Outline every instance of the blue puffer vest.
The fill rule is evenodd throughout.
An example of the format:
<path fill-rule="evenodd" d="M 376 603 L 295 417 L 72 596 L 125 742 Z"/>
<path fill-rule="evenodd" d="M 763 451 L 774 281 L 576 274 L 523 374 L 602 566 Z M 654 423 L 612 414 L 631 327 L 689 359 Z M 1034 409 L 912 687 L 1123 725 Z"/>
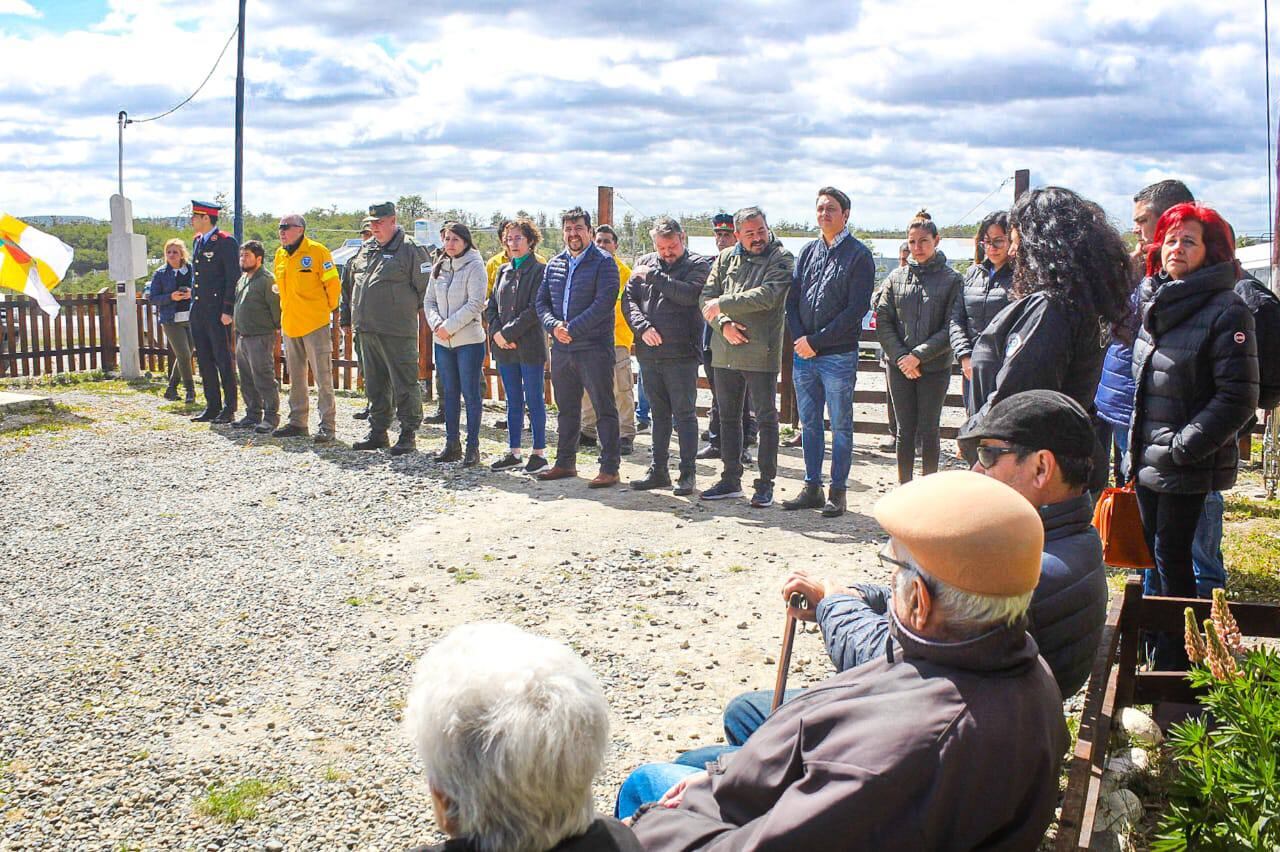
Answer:
<path fill-rule="evenodd" d="M 1132 347 L 1116 339 L 1108 348 L 1105 356 L 1099 385 L 1095 397 L 1095 404 L 1099 418 L 1114 426 L 1128 427 L 1131 423 L 1136 385 L 1132 375 Z"/>

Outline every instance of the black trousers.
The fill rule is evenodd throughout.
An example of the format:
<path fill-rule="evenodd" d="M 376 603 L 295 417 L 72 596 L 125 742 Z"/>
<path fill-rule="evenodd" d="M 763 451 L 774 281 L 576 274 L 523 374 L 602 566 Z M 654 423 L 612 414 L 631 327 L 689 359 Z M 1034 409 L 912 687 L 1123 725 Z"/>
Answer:
<path fill-rule="evenodd" d="M 1193 565 L 1192 546 L 1207 493 L 1185 494 L 1158 492 L 1138 484 L 1135 488 L 1146 542 L 1155 560 L 1156 586 L 1162 596 L 1197 597 Z M 1156 670 L 1184 670 L 1188 663 L 1182 633 L 1159 632 L 1154 635 L 1153 665 Z"/>
<path fill-rule="evenodd" d="M 667 469 L 669 461 L 669 449 L 673 425 L 678 438 L 680 458 L 679 469 L 681 474 L 694 473 L 698 440 L 698 427 L 696 415 L 697 376 L 699 363 L 695 358 L 639 360 L 640 372 L 650 403 L 652 423 L 652 462 L 655 469 L 661 472 Z"/>
<path fill-rule="evenodd" d="M 234 412 L 237 406 L 237 387 L 232 353 L 231 326 L 221 324 L 220 314 L 216 313 L 211 317 L 192 317 L 189 328 L 196 350 L 196 358 L 206 399 L 206 409 L 210 411 L 228 410 Z"/>
<path fill-rule="evenodd" d="M 710 445 L 717 448 L 721 446 L 721 422 L 718 403 L 715 388 L 715 373 L 712 363 L 712 354 L 710 349 L 704 349 L 702 355 L 702 361 L 704 369 L 712 394 L 712 401 L 709 414 L 708 435 Z M 742 401 L 742 419 L 745 441 L 748 445 L 756 440 L 758 433 L 758 425 L 752 414 L 751 399 L 749 391 Z"/>
<path fill-rule="evenodd" d="M 614 398 L 613 382 L 615 359 L 614 346 L 607 344 L 584 349 L 568 350 L 558 345 L 552 346 L 551 357 L 552 385 L 557 408 L 557 451 L 555 466 L 576 470 L 576 455 L 580 437 L 582 400 L 585 391 L 597 415 L 596 426 L 600 448 L 600 472 L 617 475 L 620 464 L 620 422 Z"/>
<path fill-rule="evenodd" d="M 721 435 L 722 480 L 740 485 L 743 469 L 741 458 L 744 436 L 741 411 L 748 394 L 759 428 L 758 484 L 772 484 L 776 477 L 779 429 L 776 395 L 777 373 L 770 371 L 741 371 L 716 367 L 715 372 L 715 393 L 720 404 L 722 430 Z"/>
<path fill-rule="evenodd" d="M 936 472 L 939 466 L 940 448 L 939 430 L 941 414 L 950 378 L 950 370 L 925 373 L 918 379 L 909 379 L 893 364 L 887 368 L 890 393 L 892 397 L 896 416 L 896 451 L 899 482 L 904 483 L 912 480 L 915 460 L 915 446 L 918 435 L 922 441 L 922 473 L 926 475 Z"/>

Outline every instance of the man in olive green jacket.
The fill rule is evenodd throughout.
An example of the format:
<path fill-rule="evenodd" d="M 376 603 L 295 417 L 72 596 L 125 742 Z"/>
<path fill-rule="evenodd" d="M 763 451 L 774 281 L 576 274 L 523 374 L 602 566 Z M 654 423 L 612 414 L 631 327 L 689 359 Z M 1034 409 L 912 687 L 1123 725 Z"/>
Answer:
<path fill-rule="evenodd" d="M 267 434 L 279 425 L 279 388 L 275 375 L 275 357 L 277 350 L 277 334 L 281 326 L 281 306 L 274 278 L 263 265 L 264 247 L 258 240 L 248 240 L 240 248 L 239 261 L 242 274 L 236 285 L 233 317 L 237 340 L 235 354 L 242 396 L 245 403 L 245 416 L 231 425 L 236 428 L 254 428 L 256 432 Z"/>
<path fill-rule="evenodd" d="M 419 317 L 431 269 L 428 250 L 414 241 L 398 224 L 394 203 L 386 202 L 369 206 L 373 239 L 365 243 L 345 267 L 351 283 L 352 322 L 361 342 L 366 394 L 370 402 L 369 435 L 352 446 L 356 450 L 371 450 L 388 447 L 387 431 L 394 411 L 400 423 L 400 435 L 391 452 L 395 456 L 416 451 L 416 431 L 422 422 L 422 403 L 419 379 Z"/>
<path fill-rule="evenodd" d="M 703 314 L 712 329 L 711 349 L 716 399 L 720 414 L 722 473 L 720 482 L 700 495 L 705 501 L 741 496 L 743 426 L 742 421 L 743 396 L 748 390 L 759 427 L 759 478 L 755 481 L 751 505 L 760 509 L 772 505 L 778 446 L 778 417 L 776 405 L 777 374 L 780 369 L 785 319 L 785 299 L 795 263 L 793 256 L 769 230 L 764 212 L 756 206 L 739 210 L 733 218 L 738 244 L 721 252 L 714 263 L 700 299 Z"/>

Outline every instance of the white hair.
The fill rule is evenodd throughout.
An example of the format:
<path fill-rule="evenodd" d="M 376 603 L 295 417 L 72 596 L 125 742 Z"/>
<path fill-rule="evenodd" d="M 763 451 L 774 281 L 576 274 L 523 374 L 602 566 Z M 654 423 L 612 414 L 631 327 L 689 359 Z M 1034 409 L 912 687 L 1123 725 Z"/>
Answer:
<path fill-rule="evenodd" d="M 562 644 L 503 623 L 473 623 L 454 628 L 428 651 L 418 663 L 407 700 L 405 729 L 418 748 L 430 789 L 447 799 L 450 827 L 484 851 L 539 852 L 586 831 L 594 818 L 591 784 L 602 763 L 608 740 L 608 708 L 601 688 L 582 658 Z"/>
<path fill-rule="evenodd" d="M 995 628 L 1012 625 L 1025 615 L 1035 590 L 1014 596 L 999 596 L 968 592 L 957 588 L 931 575 L 908 557 L 906 567 L 899 566 L 894 579 L 894 595 L 909 607 L 914 601 L 913 579 L 919 577 L 927 588 L 933 605 L 938 610 L 941 624 L 947 633 L 959 639 L 975 637 Z M 895 548 L 899 555 L 904 555 L 904 548 L 898 543 Z"/>

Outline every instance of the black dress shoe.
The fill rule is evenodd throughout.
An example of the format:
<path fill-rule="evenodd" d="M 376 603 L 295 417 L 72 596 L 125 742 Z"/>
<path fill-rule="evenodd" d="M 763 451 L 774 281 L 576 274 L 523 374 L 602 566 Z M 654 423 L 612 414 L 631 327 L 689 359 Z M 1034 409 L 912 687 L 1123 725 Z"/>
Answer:
<path fill-rule="evenodd" d="M 223 409 L 211 422 L 218 424 L 231 424 L 235 419 L 234 409 L 227 408 L 229 409 Z"/>
<path fill-rule="evenodd" d="M 366 408 L 362 410 L 357 412 L 352 415 L 353 419 L 362 420 L 367 420 L 370 415 L 370 410 L 367 406 Z"/>
<path fill-rule="evenodd" d="M 436 412 L 423 418 L 423 423 L 436 424 L 443 424 L 445 421 L 445 413 L 441 410 L 437 410 Z"/>
<path fill-rule="evenodd" d="M 166 400 L 172 401 L 176 401 L 179 399 L 178 394 L 176 388 L 169 388 L 164 392 L 163 397 Z"/>
<path fill-rule="evenodd" d="M 281 438 L 303 437 L 309 434 L 307 428 L 289 424 L 277 429 L 272 432 L 272 437 Z"/>
<path fill-rule="evenodd" d="M 191 422 L 211 422 L 219 416 L 219 412 L 215 410 L 209 410 L 207 409 L 199 415 L 191 418 Z"/>
<path fill-rule="evenodd" d="M 589 436 L 584 433 L 580 435 L 580 446 L 593 447 L 598 445 L 598 441 L 596 437 Z"/>
<path fill-rule="evenodd" d="M 252 428 L 258 426 L 261 421 L 250 416 L 247 415 L 242 418 L 232 423 L 233 428 L 241 429 L 248 428 Z"/>

